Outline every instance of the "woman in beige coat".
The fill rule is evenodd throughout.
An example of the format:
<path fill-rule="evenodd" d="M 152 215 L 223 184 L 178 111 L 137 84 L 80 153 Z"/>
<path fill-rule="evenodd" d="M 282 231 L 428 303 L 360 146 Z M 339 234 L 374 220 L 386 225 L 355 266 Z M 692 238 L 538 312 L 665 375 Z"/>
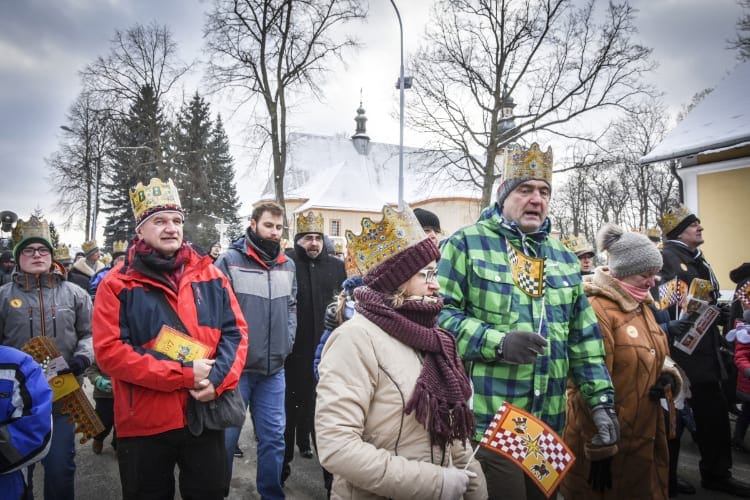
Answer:
<path fill-rule="evenodd" d="M 470 385 L 457 354 L 453 337 L 436 326 L 437 316 L 443 305 L 435 275 L 439 251 L 433 242 L 426 238 L 408 206 L 401 215 L 385 208 L 386 216 L 375 232 L 385 227 L 382 255 L 366 254 L 367 238 L 377 239 L 380 235 L 366 232 L 362 237 L 349 236 L 350 250 L 355 256 L 360 247 L 360 269 L 366 272 L 363 286 L 355 290 L 356 312 L 352 318 L 334 331 L 326 344 L 319 367 L 315 424 L 319 457 L 322 465 L 335 476 L 330 498 L 365 499 L 377 498 L 410 499 L 487 499 L 485 478 L 476 460 L 465 469 L 472 452 L 469 437 L 473 435 L 473 418 L 466 402 L 471 394 Z M 388 231 L 391 224 L 409 224 L 405 231 Z M 406 248 L 393 255 L 392 248 Z"/>

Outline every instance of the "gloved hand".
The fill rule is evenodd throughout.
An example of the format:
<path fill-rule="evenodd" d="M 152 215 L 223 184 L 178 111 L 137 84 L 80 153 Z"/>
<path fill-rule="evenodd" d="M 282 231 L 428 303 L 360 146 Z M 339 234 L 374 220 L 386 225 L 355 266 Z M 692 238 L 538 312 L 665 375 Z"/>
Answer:
<path fill-rule="evenodd" d="M 452 467 L 445 467 L 443 470 L 443 481 L 442 490 L 440 496 L 440 500 L 455 500 L 460 498 L 467 491 L 471 479 L 477 477 L 475 473 L 468 470 L 463 470 Z"/>
<path fill-rule="evenodd" d="M 615 444 L 619 439 L 620 430 L 618 421 L 614 407 L 603 405 L 597 405 L 592 410 L 592 416 L 594 424 L 597 430 L 597 435 L 593 438 L 591 442 L 593 446 L 607 446 Z"/>
<path fill-rule="evenodd" d="M 541 336 L 531 332 L 517 331 L 512 331 L 507 333 L 500 346 L 499 351 L 500 356 L 503 360 L 511 363 L 524 364 L 533 363 L 536 359 L 537 355 L 544 353 L 548 342 Z"/>
<path fill-rule="evenodd" d="M 750 367 L 744 369 L 743 373 L 745 377 L 750 378 Z"/>
<path fill-rule="evenodd" d="M 109 378 L 101 376 L 97 376 L 94 384 L 96 389 L 103 392 L 112 392 L 112 386 L 111 381 Z"/>
<path fill-rule="evenodd" d="M 669 335 L 673 338 L 679 340 L 687 333 L 694 323 L 694 322 L 687 319 L 679 319 L 667 322 L 667 330 Z"/>
<path fill-rule="evenodd" d="M 729 319 L 731 315 L 731 304 L 727 303 L 720 303 L 715 305 L 719 310 L 719 315 L 716 320 L 716 325 L 723 326 L 727 324 Z"/>
<path fill-rule="evenodd" d="M 594 491 L 601 492 L 612 488 L 611 462 L 613 458 L 609 457 L 598 461 L 591 461 L 588 482 L 591 487 Z"/>
<path fill-rule="evenodd" d="M 649 399 L 652 401 L 657 401 L 665 397 L 665 390 L 668 385 L 671 388 L 673 396 L 676 388 L 676 381 L 673 375 L 669 373 L 662 372 L 653 386 L 649 390 Z"/>
<path fill-rule="evenodd" d="M 68 369 L 58 371 L 58 375 L 61 375 L 71 373 L 76 376 L 80 375 L 89 367 L 91 363 L 89 359 L 82 355 L 76 355 L 68 364 Z"/>

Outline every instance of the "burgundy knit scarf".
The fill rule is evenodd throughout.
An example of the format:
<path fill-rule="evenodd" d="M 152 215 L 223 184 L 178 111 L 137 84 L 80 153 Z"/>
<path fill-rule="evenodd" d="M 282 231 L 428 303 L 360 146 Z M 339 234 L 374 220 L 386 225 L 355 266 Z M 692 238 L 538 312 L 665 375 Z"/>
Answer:
<path fill-rule="evenodd" d="M 430 433 L 432 444 L 444 448 L 453 440 L 458 440 L 463 444 L 473 434 L 475 425 L 472 412 L 466 403 L 471 396 L 470 383 L 457 353 L 454 337 L 436 326 L 437 316 L 443 306 L 442 299 L 432 302 L 413 300 L 407 300 L 400 306 L 394 308 L 392 295 L 381 293 L 363 285 L 354 291 L 357 311 L 393 337 L 423 354 L 423 367 L 417 379 L 413 395 L 405 408 L 405 414 L 415 413 L 415 417 Z"/>

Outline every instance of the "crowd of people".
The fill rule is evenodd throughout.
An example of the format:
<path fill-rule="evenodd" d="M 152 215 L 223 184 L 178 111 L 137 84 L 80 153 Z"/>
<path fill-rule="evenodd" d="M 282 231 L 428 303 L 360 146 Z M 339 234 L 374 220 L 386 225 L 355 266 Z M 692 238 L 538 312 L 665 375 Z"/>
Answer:
<path fill-rule="evenodd" d="M 52 380 L 66 374 L 89 379 L 102 431 L 91 437 L 94 454 L 101 454 L 108 434 L 116 451 L 123 499 L 181 498 L 220 499 L 227 496 L 240 449 L 240 422 L 222 423 L 194 417 L 203 410 L 248 413 L 257 445 L 256 489 L 262 499 L 283 499 L 296 447 L 303 458 L 319 457 L 324 491 L 329 498 L 542 499 L 557 494 L 564 498 L 665 498 L 697 492 L 693 483 L 677 475 L 682 432 L 688 428 L 699 448 L 701 487 L 750 498 L 750 486 L 732 477 L 732 450 L 742 450 L 750 418 L 750 263 L 741 264 L 730 276 L 737 287 L 731 307 L 719 306 L 719 282 L 701 251 L 703 227 L 697 215 L 681 205 L 669 209 L 661 222 L 661 239 L 606 223 L 596 234 L 596 248 L 582 236 L 554 238 L 548 213 L 552 192 L 553 152 L 511 145 L 496 197 L 475 222 L 443 239 L 439 216 L 427 210 L 384 206 L 380 220 L 362 219 L 362 232 L 346 231 L 346 254 L 328 248 L 322 214 L 299 214 L 291 248 L 284 249 L 285 212 L 276 202 L 256 203 L 244 235 L 223 251 L 217 242 L 206 254 L 183 238 L 184 214 L 175 183 L 154 178 L 130 189 L 136 235 L 131 241 L 114 242 L 110 262 L 103 263 L 97 241 L 88 240 L 75 260 L 67 247 L 53 248 L 46 220 L 17 220 L 13 249 L 0 255 L 0 360 L 3 364 L 0 430 L 9 444 L 0 447 L 0 483 L 9 498 L 33 498 L 33 464 L 44 466 L 44 499 L 75 499 L 75 425 L 64 412 Z M 551 490 L 544 489 L 538 473 L 482 440 L 507 404 L 548 428 L 577 458 Z M 663 290 L 670 283 L 714 312 L 716 319 L 698 334 L 695 313 Z M 50 337 L 61 359 L 40 366 L 22 351 L 38 336 Z M 739 413 L 733 436 L 729 415 Z M 233 395 L 242 408 L 228 409 Z"/>

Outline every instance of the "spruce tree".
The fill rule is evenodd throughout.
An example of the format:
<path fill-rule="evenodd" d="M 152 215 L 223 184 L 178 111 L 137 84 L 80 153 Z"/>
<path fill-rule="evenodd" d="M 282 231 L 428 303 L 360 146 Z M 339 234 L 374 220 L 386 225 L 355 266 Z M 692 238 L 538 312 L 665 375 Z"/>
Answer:
<path fill-rule="evenodd" d="M 131 240 L 135 235 L 135 226 L 130 201 L 130 188 L 141 182 L 147 185 L 152 177 L 157 177 L 165 181 L 171 176 L 171 169 L 165 160 L 165 150 L 168 144 L 167 135 L 168 124 L 165 119 L 159 102 L 150 86 L 144 86 L 141 90 L 139 97 L 119 123 L 114 134 L 114 147 L 111 153 L 113 158 L 113 167 L 103 182 L 103 212 L 108 215 L 104 228 L 105 246 L 111 246 L 114 240 Z"/>
<path fill-rule="evenodd" d="M 244 231 L 238 214 L 240 205 L 235 179 L 234 161 L 229 151 L 229 141 L 223 126 L 223 122 L 219 113 L 212 130 L 210 148 L 210 163 L 212 167 L 212 173 L 210 177 L 211 195 L 213 202 L 213 213 L 225 223 L 229 225 L 227 236 L 230 241 L 242 235 Z"/>

